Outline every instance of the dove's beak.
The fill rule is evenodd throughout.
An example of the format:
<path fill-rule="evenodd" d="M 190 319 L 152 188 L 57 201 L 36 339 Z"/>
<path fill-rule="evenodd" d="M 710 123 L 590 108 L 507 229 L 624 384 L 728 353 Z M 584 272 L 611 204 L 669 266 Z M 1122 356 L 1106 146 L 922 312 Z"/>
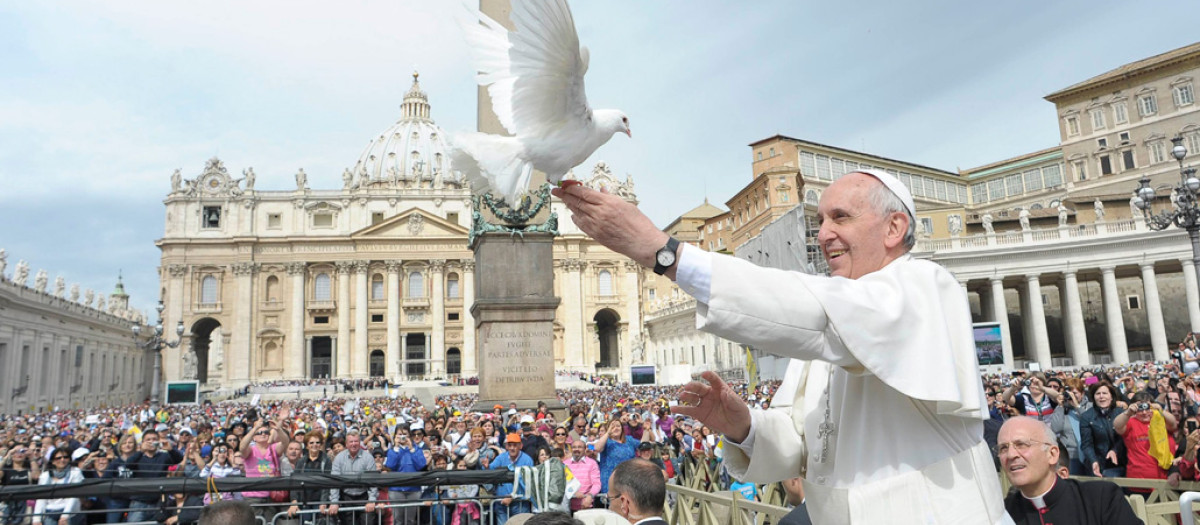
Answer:
<path fill-rule="evenodd" d="M 626 129 L 624 132 L 628 137 L 632 138 L 632 133 L 630 129 Z"/>

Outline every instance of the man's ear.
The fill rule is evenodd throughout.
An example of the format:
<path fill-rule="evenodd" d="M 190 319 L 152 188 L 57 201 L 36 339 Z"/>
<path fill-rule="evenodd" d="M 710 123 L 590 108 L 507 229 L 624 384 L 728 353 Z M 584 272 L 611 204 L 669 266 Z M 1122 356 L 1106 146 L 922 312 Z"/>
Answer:
<path fill-rule="evenodd" d="M 892 212 L 889 216 L 887 223 L 887 232 L 884 242 L 886 248 L 892 249 L 903 245 L 904 238 L 907 233 L 909 221 L 913 219 L 905 213 L 901 212 Z"/>

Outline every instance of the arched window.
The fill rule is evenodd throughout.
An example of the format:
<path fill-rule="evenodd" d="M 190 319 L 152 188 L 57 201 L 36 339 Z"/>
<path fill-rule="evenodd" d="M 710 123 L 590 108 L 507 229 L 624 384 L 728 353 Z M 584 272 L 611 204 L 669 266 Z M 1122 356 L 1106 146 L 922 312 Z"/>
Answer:
<path fill-rule="evenodd" d="M 448 298 L 460 298 L 459 285 L 459 279 L 457 273 L 450 273 L 447 277 L 446 293 Z"/>
<path fill-rule="evenodd" d="M 815 206 L 818 205 L 819 199 L 817 193 L 813 190 L 808 190 L 805 195 L 805 202 L 806 204 Z"/>
<path fill-rule="evenodd" d="M 209 275 L 202 278 L 201 285 L 200 303 L 205 304 L 213 304 L 217 302 L 217 279 L 213 276 Z"/>
<path fill-rule="evenodd" d="M 314 295 L 313 299 L 317 301 L 327 301 L 331 300 L 331 281 L 330 276 L 326 273 L 320 273 L 315 277 L 314 284 Z"/>
<path fill-rule="evenodd" d="M 385 299 L 384 294 L 385 296 L 384 277 L 380 274 L 374 274 L 371 283 L 371 300 L 381 300 Z"/>
<path fill-rule="evenodd" d="M 609 296 L 613 295 L 613 285 L 612 274 L 607 270 L 601 270 L 598 275 L 598 285 L 599 295 L 604 296 Z"/>
<path fill-rule="evenodd" d="M 267 278 L 266 283 L 266 296 L 268 302 L 276 302 L 280 299 L 278 297 L 279 279 L 273 275 Z"/>
<path fill-rule="evenodd" d="M 408 297 L 415 298 L 424 297 L 423 275 L 418 271 L 414 271 L 409 274 L 408 283 Z"/>

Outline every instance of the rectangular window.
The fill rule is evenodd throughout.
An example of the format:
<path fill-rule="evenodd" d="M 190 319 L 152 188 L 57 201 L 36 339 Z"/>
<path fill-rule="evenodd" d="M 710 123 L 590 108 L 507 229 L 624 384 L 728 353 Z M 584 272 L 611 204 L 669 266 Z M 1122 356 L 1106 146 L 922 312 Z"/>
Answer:
<path fill-rule="evenodd" d="M 1117 124 L 1124 124 L 1128 122 L 1127 109 L 1126 102 L 1122 101 L 1113 104 L 1114 118 L 1114 122 Z"/>
<path fill-rule="evenodd" d="M 1127 132 L 1123 132 L 1119 133 L 1119 141 L 1123 143 L 1129 142 L 1130 140 L 1130 133 L 1126 131 Z"/>
<path fill-rule="evenodd" d="M 1146 117 L 1154 115 L 1157 113 L 1157 104 L 1155 94 L 1147 94 L 1149 95 L 1144 95 L 1138 98 L 1139 112 L 1142 117 Z"/>
<path fill-rule="evenodd" d="M 221 210 L 220 206 L 204 206 L 202 213 L 202 228 L 220 228 L 220 222 Z"/>
<path fill-rule="evenodd" d="M 448 321 L 459 321 L 460 319 L 460 314 L 457 312 L 448 312 L 447 317 Z"/>
<path fill-rule="evenodd" d="M 656 297 L 656 290 L 652 289 L 648 290 L 648 299 L 653 301 Z"/>
<path fill-rule="evenodd" d="M 1099 149 L 1102 149 L 1107 148 L 1108 145 L 1107 138 L 1098 138 L 1097 141 L 1097 145 Z"/>
<path fill-rule="evenodd" d="M 816 155 L 816 168 L 817 178 L 823 180 L 832 180 L 829 162 L 830 160 L 828 156 L 822 155 Z"/>
<path fill-rule="evenodd" d="M 1194 95 L 1191 83 L 1186 83 L 1174 87 L 1173 92 L 1173 98 L 1176 106 L 1184 106 L 1191 105 L 1194 101 Z"/>
<path fill-rule="evenodd" d="M 994 201 L 1004 199 L 1006 196 L 1004 179 L 994 179 L 988 182 L 988 186 L 989 200 Z"/>
<path fill-rule="evenodd" d="M 914 175 L 911 179 L 910 189 L 914 196 L 921 197 L 925 197 L 925 187 L 921 176 Z"/>
<path fill-rule="evenodd" d="M 859 164 L 854 161 L 846 160 L 845 165 L 846 173 L 856 172 L 859 168 Z"/>
<path fill-rule="evenodd" d="M 1113 173 L 1111 161 L 1109 155 L 1102 155 L 1099 159 L 1100 169 L 1101 175 L 1109 175 Z"/>
<path fill-rule="evenodd" d="M 1128 149 L 1122 152 L 1123 167 L 1123 171 L 1135 169 L 1134 154 L 1132 149 Z"/>
<path fill-rule="evenodd" d="M 1164 141 L 1156 141 L 1148 146 L 1149 148 L 1151 164 L 1160 163 L 1166 161 L 1166 150 Z"/>
<path fill-rule="evenodd" d="M 313 319 L 313 323 L 316 324 L 328 324 L 329 322 L 329 316 L 315 316 Z"/>
<path fill-rule="evenodd" d="M 371 317 L 371 322 L 374 323 L 380 323 L 384 322 L 384 314 L 372 314 Z"/>
<path fill-rule="evenodd" d="M 1042 189 L 1042 177 L 1040 169 L 1032 169 L 1024 172 L 1023 175 L 1025 187 L 1027 191 L 1034 191 Z"/>
<path fill-rule="evenodd" d="M 847 173 L 846 167 L 844 161 L 838 158 L 831 158 L 833 176 L 835 180 L 840 178 Z"/>
<path fill-rule="evenodd" d="M 384 212 L 371 212 L 371 225 L 375 225 L 383 222 L 384 218 Z"/>
<path fill-rule="evenodd" d="M 1063 184 L 1063 180 L 1060 165 L 1053 165 L 1042 168 L 1042 175 L 1044 182 L 1045 188 L 1053 188 L 1061 186 Z"/>
<path fill-rule="evenodd" d="M 1080 134 L 1079 123 L 1077 117 L 1072 116 L 1065 119 L 1066 123 L 1066 127 L 1068 136 L 1075 136 Z"/>
<path fill-rule="evenodd" d="M 906 173 L 902 172 L 899 177 L 901 181 L 906 187 L 910 188 L 910 192 L 912 191 L 913 183 L 913 178 L 911 174 Z"/>
<path fill-rule="evenodd" d="M 1087 179 L 1086 164 L 1084 160 L 1078 160 L 1072 162 L 1072 166 L 1074 173 L 1075 180 L 1079 181 L 1083 181 Z"/>
<path fill-rule="evenodd" d="M 971 194 L 974 203 L 985 203 L 989 200 L 987 195 L 985 183 L 976 183 L 971 186 Z"/>
<path fill-rule="evenodd" d="M 1007 190 L 1007 195 L 1012 196 L 1019 195 L 1024 193 L 1023 183 L 1021 174 L 1014 174 L 1008 176 L 1005 178 Z"/>
<path fill-rule="evenodd" d="M 936 196 L 939 200 L 946 201 L 950 200 L 947 196 L 946 185 L 945 181 L 939 180 L 935 181 Z"/>
<path fill-rule="evenodd" d="M 763 156 L 761 151 L 760 151 L 758 152 L 757 153 L 757 160 L 759 161 L 763 160 Z"/>
<path fill-rule="evenodd" d="M 447 221 L 454 224 L 458 224 L 459 218 L 459 212 L 447 212 L 446 217 Z"/>
<path fill-rule="evenodd" d="M 1090 111 L 1092 123 L 1093 130 L 1100 130 L 1106 128 L 1105 116 L 1102 108 L 1097 108 Z"/>
<path fill-rule="evenodd" d="M 267 215 L 267 225 L 268 229 L 277 230 L 282 228 L 281 214 L 277 213 L 272 213 Z"/>
<path fill-rule="evenodd" d="M 775 150 L 772 146 L 769 151 L 769 155 L 770 157 L 774 157 L 775 155 Z"/>
<path fill-rule="evenodd" d="M 1140 309 L 1140 296 L 1136 295 L 1130 295 L 1126 296 L 1127 302 L 1127 308 L 1130 310 L 1135 310 Z"/>
<path fill-rule="evenodd" d="M 800 152 L 801 173 L 803 176 L 812 177 L 816 177 L 815 162 L 815 157 L 813 153 L 804 151 Z"/>
<path fill-rule="evenodd" d="M 323 212 L 313 214 L 313 227 L 318 228 L 331 228 L 333 225 L 333 213 Z"/>
<path fill-rule="evenodd" d="M 1196 132 L 1191 134 L 1188 138 L 1189 145 L 1188 148 L 1188 154 L 1194 155 L 1200 153 L 1200 132 Z"/>

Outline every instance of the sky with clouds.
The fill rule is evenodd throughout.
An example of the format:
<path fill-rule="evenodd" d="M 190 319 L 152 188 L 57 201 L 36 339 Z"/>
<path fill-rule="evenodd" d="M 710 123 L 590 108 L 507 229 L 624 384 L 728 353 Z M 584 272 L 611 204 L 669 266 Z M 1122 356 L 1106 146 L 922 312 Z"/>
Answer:
<path fill-rule="evenodd" d="M 109 292 L 121 270 L 135 306 L 148 310 L 156 300 L 158 251 L 170 174 L 178 167 L 191 178 L 215 155 L 235 174 L 253 166 L 261 190 L 290 188 L 297 168 L 305 168 L 312 188 L 339 188 L 342 169 L 353 165 L 368 140 L 395 121 L 415 68 L 438 124 L 449 133 L 474 127 L 475 87 L 467 50 L 451 16 L 455 1 L 413 0 L 324 2 L 297 0 L 285 2 L 0 2 L 0 246 L 8 252 L 9 274 L 19 259 L 86 288 Z M 591 106 L 620 108 L 630 116 L 633 139 L 618 134 L 584 166 L 604 159 L 617 175 L 633 174 L 642 207 L 660 227 L 707 198 L 719 205 L 751 179 L 749 143 L 777 133 L 949 170 L 970 168 L 1058 144 L 1055 110 L 1042 96 L 1122 64 L 1195 42 L 1200 3 L 876 1 L 814 2 L 763 0 L 757 2 L 592 0 L 572 3 L 581 42 L 592 52 L 586 87 Z"/>

